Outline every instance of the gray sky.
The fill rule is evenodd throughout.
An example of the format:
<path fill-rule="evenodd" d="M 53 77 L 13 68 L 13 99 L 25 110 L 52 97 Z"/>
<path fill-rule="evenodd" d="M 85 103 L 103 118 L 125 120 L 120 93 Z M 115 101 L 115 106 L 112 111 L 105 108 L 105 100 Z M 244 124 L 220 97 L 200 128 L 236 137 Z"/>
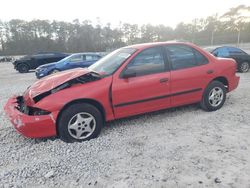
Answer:
<path fill-rule="evenodd" d="M 216 13 L 222 14 L 231 8 L 243 4 L 250 6 L 250 0 L 181 0 L 136 0 L 87 0 L 89 1 L 83 0 L 1 0 L 0 20 L 7 21 L 14 18 L 25 19 L 23 20 L 42 19 L 66 21 L 71 21 L 77 18 L 81 21 L 88 19 L 96 23 L 97 17 L 99 17 L 101 22 L 105 23 L 110 22 L 112 26 L 117 26 L 120 21 L 124 22 L 140 24 L 162 24 L 174 27 L 181 21 L 188 22 L 195 18 L 203 18 Z"/>

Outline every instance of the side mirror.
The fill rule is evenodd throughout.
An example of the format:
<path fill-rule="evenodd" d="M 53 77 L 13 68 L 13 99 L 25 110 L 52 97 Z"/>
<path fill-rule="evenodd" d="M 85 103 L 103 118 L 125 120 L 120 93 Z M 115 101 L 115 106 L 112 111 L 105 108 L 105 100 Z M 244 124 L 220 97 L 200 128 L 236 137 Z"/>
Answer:
<path fill-rule="evenodd" d="M 122 74 L 122 78 L 127 79 L 127 78 L 136 77 L 136 72 L 132 70 L 127 70 Z"/>

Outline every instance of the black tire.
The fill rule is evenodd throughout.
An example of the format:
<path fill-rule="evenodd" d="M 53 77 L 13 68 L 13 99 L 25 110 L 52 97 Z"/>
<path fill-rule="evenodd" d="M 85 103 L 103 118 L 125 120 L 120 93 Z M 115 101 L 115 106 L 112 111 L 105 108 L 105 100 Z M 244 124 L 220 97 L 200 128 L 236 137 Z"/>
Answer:
<path fill-rule="evenodd" d="M 76 142 L 80 142 L 92 139 L 97 137 L 100 133 L 104 123 L 103 117 L 100 111 L 94 106 L 90 104 L 86 103 L 75 103 L 77 104 L 73 104 L 65 109 L 62 113 L 58 121 L 57 128 L 59 138 L 64 141 L 69 143 Z M 87 114 L 92 116 L 94 119 L 89 124 L 90 128 L 92 126 L 93 133 L 92 131 L 91 135 L 89 131 L 88 136 L 89 137 L 83 138 L 75 138 L 77 134 L 77 131 L 85 131 L 87 131 L 83 129 L 85 128 L 87 123 L 83 122 L 79 123 L 77 114 L 82 114 L 80 115 L 83 119 L 87 117 L 82 117 Z M 75 122 L 72 125 L 77 126 L 77 130 L 74 128 L 70 129 L 69 126 L 71 122 Z M 86 132 L 82 132 L 80 136 L 84 137 Z M 95 127 L 94 125 L 95 122 Z M 74 120 L 75 117 L 75 121 Z"/>
<path fill-rule="evenodd" d="M 226 98 L 227 89 L 225 88 L 224 84 L 218 81 L 212 81 L 207 87 L 204 91 L 203 95 L 202 100 L 200 103 L 201 108 L 206 111 L 215 111 L 221 108 L 225 102 Z M 216 91 L 217 90 L 222 94 L 218 96 L 218 103 L 213 105 L 211 104 L 213 100 L 212 99 L 210 100 L 209 98 L 214 90 Z M 219 97 L 220 96 L 222 97 Z"/>
<path fill-rule="evenodd" d="M 250 67 L 250 63 L 248 62 L 241 62 L 240 64 L 239 62 L 238 68 L 239 72 L 244 73 L 248 72 Z"/>
<path fill-rule="evenodd" d="M 17 70 L 21 73 L 25 73 L 29 72 L 29 66 L 25 64 L 20 64 L 17 66 Z"/>

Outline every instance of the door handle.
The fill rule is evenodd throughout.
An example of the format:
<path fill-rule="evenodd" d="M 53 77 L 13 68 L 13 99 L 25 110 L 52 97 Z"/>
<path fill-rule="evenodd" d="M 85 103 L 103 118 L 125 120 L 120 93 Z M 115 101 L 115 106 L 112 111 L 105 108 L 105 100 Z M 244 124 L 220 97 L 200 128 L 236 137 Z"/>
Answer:
<path fill-rule="evenodd" d="M 215 71 L 212 70 L 209 70 L 208 69 L 207 74 L 211 74 Z"/>
<path fill-rule="evenodd" d="M 162 78 L 161 80 L 160 78 L 160 83 L 163 83 L 168 82 L 168 78 Z"/>

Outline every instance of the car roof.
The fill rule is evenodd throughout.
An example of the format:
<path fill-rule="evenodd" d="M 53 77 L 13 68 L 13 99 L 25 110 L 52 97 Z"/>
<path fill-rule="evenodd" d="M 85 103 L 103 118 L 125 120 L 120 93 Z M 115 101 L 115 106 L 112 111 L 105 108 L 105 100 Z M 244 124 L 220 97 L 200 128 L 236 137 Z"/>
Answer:
<path fill-rule="evenodd" d="M 145 43 L 137 44 L 124 47 L 125 48 L 132 48 L 139 49 L 143 49 L 151 47 L 164 45 L 175 44 L 179 44 L 183 45 L 194 46 L 192 43 L 186 42 L 181 42 L 171 41 L 167 41 L 165 42 L 159 42 Z"/>
<path fill-rule="evenodd" d="M 84 52 L 80 53 L 74 53 L 70 55 L 93 55 L 102 56 L 100 54 L 93 52 Z"/>
<path fill-rule="evenodd" d="M 242 49 L 238 47 L 225 45 L 226 46 L 220 46 L 208 47 L 204 49 L 211 49 L 211 52 L 219 48 L 234 48 L 239 49 L 243 51 L 245 50 L 242 50 Z"/>
<path fill-rule="evenodd" d="M 39 52 L 34 54 L 35 55 L 39 55 L 42 54 L 40 55 L 47 54 L 67 54 L 63 52 Z"/>

